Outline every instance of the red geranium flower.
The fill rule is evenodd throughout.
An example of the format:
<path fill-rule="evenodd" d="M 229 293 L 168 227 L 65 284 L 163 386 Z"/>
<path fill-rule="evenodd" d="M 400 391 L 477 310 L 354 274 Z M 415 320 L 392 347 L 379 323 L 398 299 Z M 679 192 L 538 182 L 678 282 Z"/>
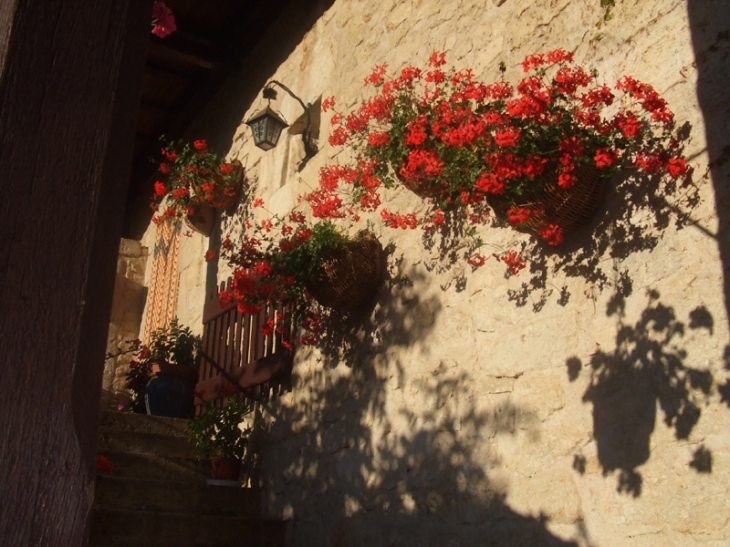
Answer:
<path fill-rule="evenodd" d="M 560 245 L 563 241 L 563 233 L 562 228 L 554 224 L 550 224 L 542 228 L 539 233 L 540 235 L 549 245 L 554 246 Z"/>
<path fill-rule="evenodd" d="M 165 6 L 164 2 L 159 1 L 154 3 L 152 16 L 153 20 L 153 28 L 151 32 L 157 36 L 163 38 L 177 30 L 174 17 L 170 9 Z"/>
<path fill-rule="evenodd" d="M 480 267 L 484 265 L 486 258 L 484 255 L 478 254 L 474 254 L 467 259 L 467 262 L 471 265 L 475 267 Z"/>
<path fill-rule="evenodd" d="M 675 178 L 686 175 L 688 171 L 687 167 L 686 162 L 683 158 L 669 158 L 667 165 L 667 170 L 671 177 Z"/>
<path fill-rule="evenodd" d="M 499 257 L 497 255 L 493 255 L 496 257 L 507 265 L 509 270 L 512 275 L 515 275 L 525 267 L 525 263 L 522 259 L 518 257 L 516 251 L 512 250 L 507 250 L 503 256 Z"/>
<path fill-rule="evenodd" d="M 96 467 L 97 471 L 103 472 L 108 475 L 112 475 L 114 470 L 112 462 L 106 457 L 102 455 L 97 455 Z"/>
<path fill-rule="evenodd" d="M 223 291 L 218 294 L 219 299 L 220 307 L 225 308 L 229 307 L 233 300 L 233 295 L 227 291 Z"/>

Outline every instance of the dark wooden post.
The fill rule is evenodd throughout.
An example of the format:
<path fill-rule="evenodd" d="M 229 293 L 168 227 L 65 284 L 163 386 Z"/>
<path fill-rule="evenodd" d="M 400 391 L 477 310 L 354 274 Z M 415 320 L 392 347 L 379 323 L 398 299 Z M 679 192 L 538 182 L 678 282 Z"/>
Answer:
<path fill-rule="evenodd" d="M 116 259 L 131 161 L 134 131 L 149 30 L 152 2 L 145 0 L 0 0 L 0 521 L 0 544 L 11 546 L 78 546 L 86 544 L 88 518 L 93 498 L 96 434 L 104 351 L 112 297 Z"/>

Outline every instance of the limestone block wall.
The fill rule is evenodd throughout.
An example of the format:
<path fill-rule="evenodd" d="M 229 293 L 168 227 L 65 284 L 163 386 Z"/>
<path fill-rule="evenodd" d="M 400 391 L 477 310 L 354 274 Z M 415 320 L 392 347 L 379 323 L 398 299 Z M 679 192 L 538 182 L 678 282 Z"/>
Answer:
<path fill-rule="evenodd" d="M 298 21 L 284 13 L 277 31 L 211 105 L 190 131 L 244 164 L 250 189 L 236 217 L 223 217 L 222 233 L 236 235 L 256 196 L 264 199 L 269 209 L 283 214 L 297 205 L 297 196 L 316 186 L 320 166 L 343 159 L 326 141 L 330 128 L 325 114 L 320 125 L 320 152 L 299 172 L 303 149 L 299 136 L 286 133 L 274 151 L 257 150 L 243 121 L 264 105 L 257 93 L 269 77 L 285 83 L 308 104 L 333 94 L 344 111 L 364 98 L 363 81 L 375 64 L 388 63 L 391 75 L 410 63 L 423 66 L 433 50 L 445 52 L 450 66 L 472 69 L 483 82 L 499 79 L 499 62 L 507 66 L 506 79 L 514 82 L 522 76 L 521 60 L 528 54 L 562 48 L 575 52 L 575 59 L 610 83 L 626 73 L 651 84 L 665 97 L 688 134 L 686 154 L 693 169 L 692 184 L 654 186 L 645 180 L 618 176 L 611 181 L 605 203 L 593 223 L 555 251 L 498 224 L 483 228 L 482 238 L 496 247 L 519 249 L 529 266 L 517 276 L 508 276 L 494 259 L 475 272 L 462 261 L 445 260 L 438 245 L 427 247 L 420 233 L 384 229 L 376 212 L 351 230 L 369 226 L 386 248 L 385 281 L 374 303 L 357 315 L 339 320 L 324 349 L 298 351 L 292 392 L 265 405 L 263 490 L 267 514 L 291 519 L 291 546 L 455 546 L 459 545 L 718 546 L 730 543 L 730 386 L 728 366 L 728 177 L 730 173 L 730 4 L 722 0 L 621 0 L 606 21 L 599 0 L 451 0 L 335 0 L 282 62 L 266 52 Z M 423 205 L 404 188 L 385 193 L 388 209 L 412 212 Z M 299 105 L 282 94 L 274 105 L 291 122 L 302 114 Z M 200 291 L 203 248 L 198 256 L 197 273 L 181 284 L 181 293 Z M 194 320 L 195 308 L 181 304 L 181 320 Z M 226 264 L 218 264 L 219 281 L 229 274 Z"/>
<path fill-rule="evenodd" d="M 202 319 L 204 298 L 206 287 L 207 268 L 203 258 L 210 245 L 210 240 L 188 229 L 183 229 L 183 236 L 180 243 L 179 274 L 180 278 L 177 308 L 177 315 L 183 325 L 188 326 L 195 335 L 202 335 L 203 329 Z"/>
<path fill-rule="evenodd" d="M 107 353 L 117 353 L 120 349 L 126 349 L 126 341 L 139 337 L 143 309 L 145 302 L 145 292 L 144 277 L 149 249 L 136 240 L 122 239 L 120 243 L 111 317 L 108 336 Z M 128 354 L 107 360 L 105 364 L 102 383 L 102 407 L 114 407 L 125 394 L 125 376 L 129 369 L 128 365 L 132 357 Z"/>

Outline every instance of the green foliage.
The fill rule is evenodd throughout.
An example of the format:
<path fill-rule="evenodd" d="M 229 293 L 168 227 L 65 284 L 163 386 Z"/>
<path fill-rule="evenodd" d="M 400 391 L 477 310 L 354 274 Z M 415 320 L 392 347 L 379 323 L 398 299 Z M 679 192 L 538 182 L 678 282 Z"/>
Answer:
<path fill-rule="evenodd" d="M 180 326 L 178 319 L 174 318 L 168 327 L 164 327 L 156 330 L 151 334 L 150 341 L 147 345 L 150 352 L 150 361 L 158 363 L 168 363 L 182 365 L 197 369 L 197 359 L 201 341 L 200 336 L 194 335 L 189 327 Z"/>
<path fill-rule="evenodd" d="M 241 244 L 236 247 L 228 237 L 221 244 L 221 255 L 233 269 L 233 290 L 220 292 L 221 305 L 225 307 L 235 300 L 241 313 L 256 315 L 269 304 L 281 310 L 281 305 L 289 307 L 291 311 L 262 327 L 261 332 L 270 335 L 275 332 L 282 336 L 282 344 L 289 350 L 300 326 L 310 333 L 298 339 L 304 344 L 314 345 L 321 329 L 319 322 L 321 315 L 317 310 L 317 304 L 309 291 L 312 286 L 320 282 L 324 273 L 324 265 L 329 261 L 347 254 L 347 246 L 362 236 L 350 237 L 341 231 L 330 221 L 308 223 L 301 212 L 293 211 L 284 219 L 276 215 L 257 224 L 249 224 L 252 235 L 243 235 Z"/>
<path fill-rule="evenodd" d="M 241 428 L 245 416 L 251 413 L 252 409 L 249 403 L 240 403 L 234 399 L 229 399 L 226 407 L 215 407 L 210 404 L 206 405 L 203 412 L 188 423 L 188 440 L 192 443 L 194 452 L 201 458 L 222 457 L 234 457 L 242 460 L 246 452 L 251 431 L 251 427 Z"/>
<path fill-rule="evenodd" d="M 319 222 L 310 226 L 311 235 L 304 243 L 287 252 L 282 252 L 278 250 L 270 255 L 275 270 L 283 275 L 292 276 L 303 286 L 308 282 L 316 282 L 321 274 L 323 263 L 334 256 L 350 239 L 344 235 L 330 222 Z"/>
<path fill-rule="evenodd" d="M 602 8 L 606 8 L 603 17 L 603 22 L 607 22 L 612 19 L 612 15 L 610 9 L 615 6 L 615 0 L 601 0 L 600 4 Z M 596 25 L 600 27 L 601 21 Z"/>
<path fill-rule="evenodd" d="M 146 386 L 151 377 L 151 362 L 145 358 L 138 361 L 131 361 L 129 370 L 126 376 L 126 386 L 132 394 L 132 401 L 130 407 L 131 412 L 146 414 L 146 406 L 145 402 Z"/>

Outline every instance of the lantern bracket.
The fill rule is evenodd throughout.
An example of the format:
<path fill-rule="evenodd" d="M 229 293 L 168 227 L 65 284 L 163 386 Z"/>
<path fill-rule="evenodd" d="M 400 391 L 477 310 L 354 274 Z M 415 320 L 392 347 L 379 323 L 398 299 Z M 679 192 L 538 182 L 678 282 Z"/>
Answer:
<path fill-rule="evenodd" d="M 302 137 L 305 153 L 305 157 L 299 165 L 300 172 L 311 157 L 312 157 L 318 152 L 318 148 L 311 136 L 310 131 L 311 118 L 309 110 L 312 105 L 307 105 L 285 85 L 278 81 L 274 80 L 270 80 L 264 88 L 262 94 L 264 98 L 269 100 L 276 99 L 276 91 L 272 86 L 276 85 L 283 90 L 299 103 L 303 109 L 305 114 L 305 126 L 302 133 Z"/>

